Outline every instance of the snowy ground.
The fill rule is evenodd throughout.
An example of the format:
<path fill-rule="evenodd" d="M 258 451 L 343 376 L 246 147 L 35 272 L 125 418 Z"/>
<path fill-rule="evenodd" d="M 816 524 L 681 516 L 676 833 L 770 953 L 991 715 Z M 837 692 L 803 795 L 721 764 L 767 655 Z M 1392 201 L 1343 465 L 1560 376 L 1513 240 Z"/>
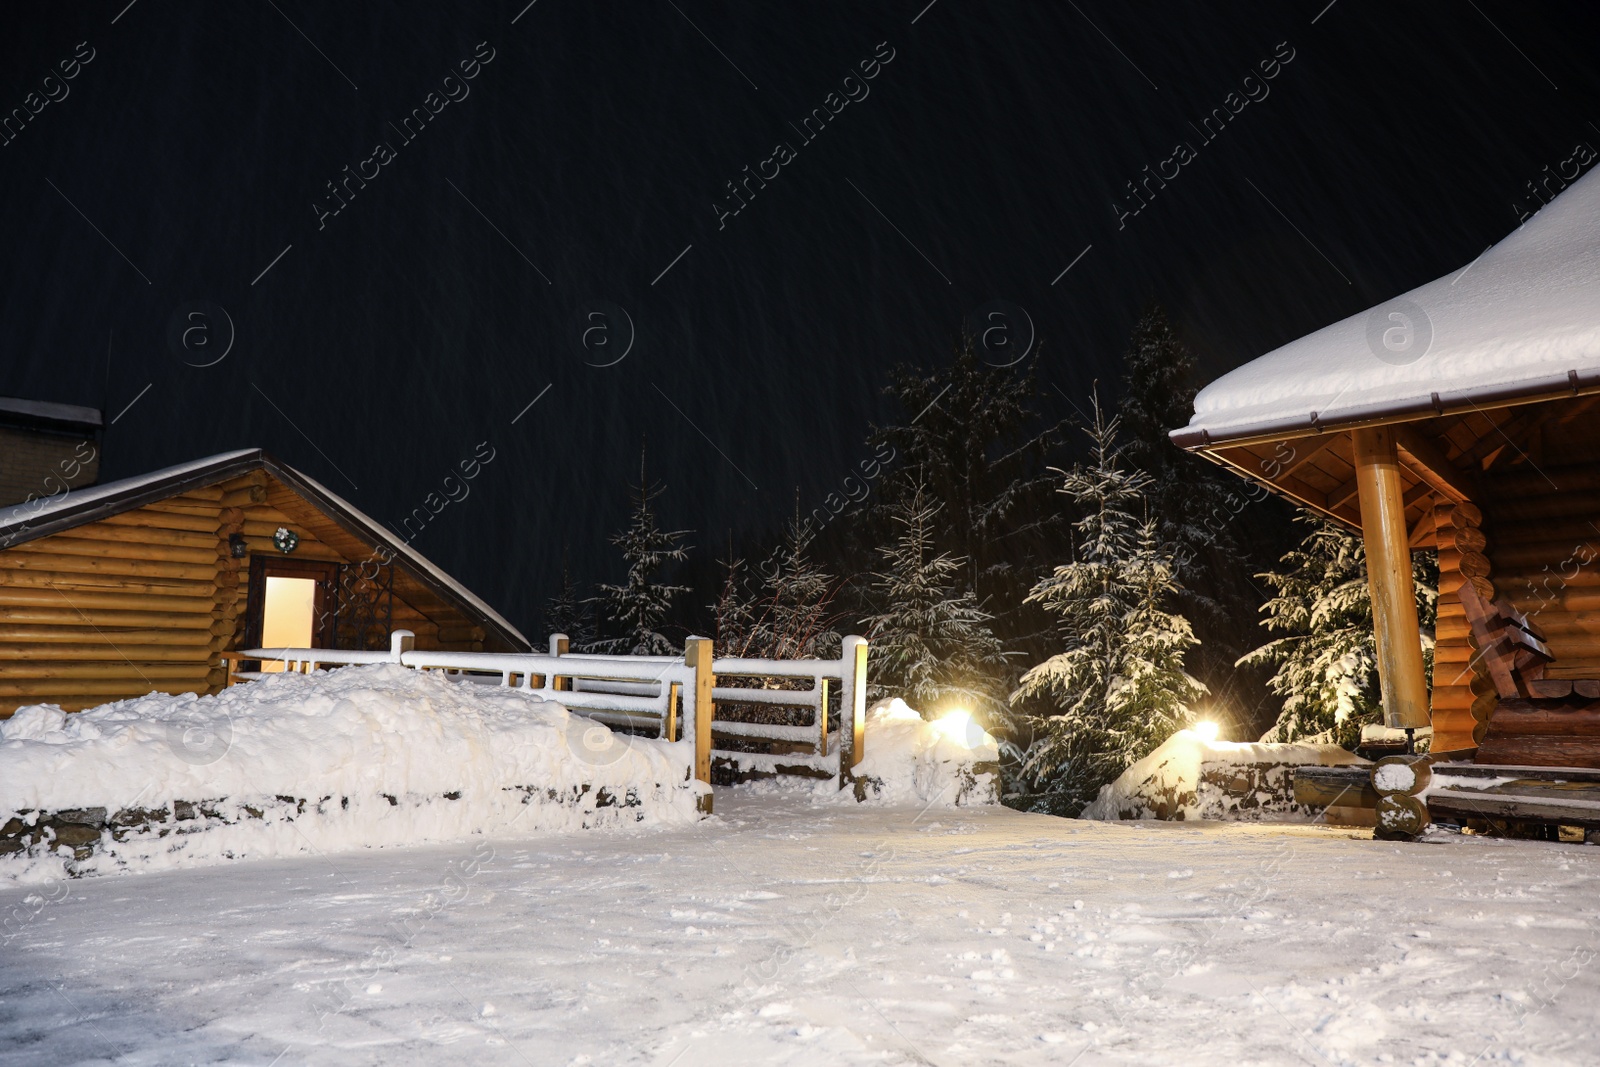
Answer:
<path fill-rule="evenodd" d="M 1109 824 L 1023 815 L 1002 809 L 816 808 L 801 794 L 718 790 L 718 818 L 689 828 L 581 834 L 274 860 L 0 890 L 0 1036 L 0 1064 L 681 1064 L 1211 1064 L 1508 1062 L 1530 1064 L 1598 1063 L 1600 848 L 1459 838 L 1419 846 L 1377 843 L 1325 828 L 1222 824 Z"/>

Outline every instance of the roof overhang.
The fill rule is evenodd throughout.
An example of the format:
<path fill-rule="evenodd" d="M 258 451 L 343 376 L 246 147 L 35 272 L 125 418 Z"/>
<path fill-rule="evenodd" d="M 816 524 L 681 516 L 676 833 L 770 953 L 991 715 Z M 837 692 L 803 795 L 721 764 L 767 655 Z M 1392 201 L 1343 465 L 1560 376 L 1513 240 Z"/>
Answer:
<path fill-rule="evenodd" d="M 1580 370 L 1574 368 L 1561 375 L 1552 375 L 1510 385 L 1431 393 L 1426 397 L 1343 409 L 1336 418 L 1324 421 L 1316 410 L 1300 416 L 1246 423 L 1213 432 L 1204 427 L 1188 427 L 1170 432 L 1170 438 L 1178 447 L 1201 452 L 1216 446 L 1243 445 L 1300 438 L 1324 433 L 1421 420 L 1444 416 L 1565 399 L 1600 392 L 1600 368 Z"/>
<path fill-rule="evenodd" d="M 1218 378 L 1196 394 L 1191 422 L 1169 434 L 1176 445 L 1193 450 L 1270 441 L 1566 399 L 1600 390 L 1600 168 L 1578 179 L 1528 221 L 1465 266 L 1409 292 L 1299 338 Z"/>

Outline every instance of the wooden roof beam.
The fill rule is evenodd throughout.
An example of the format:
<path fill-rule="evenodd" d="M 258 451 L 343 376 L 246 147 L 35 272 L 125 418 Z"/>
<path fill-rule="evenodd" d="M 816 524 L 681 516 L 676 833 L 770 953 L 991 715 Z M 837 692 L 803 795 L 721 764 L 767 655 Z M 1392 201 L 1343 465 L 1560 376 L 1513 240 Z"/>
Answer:
<path fill-rule="evenodd" d="M 1414 550 L 1420 548 L 1435 546 L 1437 542 L 1437 509 L 1428 507 L 1419 518 L 1417 522 L 1410 532 L 1407 539 L 1408 547 Z"/>
<path fill-rule="evenodd" d="M 1503 423 L 1496 424 L 1485 414 L 1485 419 L 1492 427 L 1467 454 L 1475 468 L 1486 470 L 1493 466 L 1510 446 L 1518 455 L 1526 455 L 1522 448 L 1515 444 L 1514 437 L 1521 437 L 1542 419 L 1549 416 L 1548 408 L 1536 407 L 1524 411 L 1509 418 Z"/>
<path fill-rule="evenodd" d="M 1298 441 L 1290 446 L 1293 455 L 1289 461 L 1283 465 L 1276 476 L 1267 480 L 1275 482 L 1279 479 L 1293 474 L 1318 454 L 1342 438 L 1343 435 L 1327 434 L 1316 438 L 1302 448 Z"/>
<path fill-rule="evenodd" d="M 1485 498 L 1475 473 L 1462 470 L 1451 463 L 1442 449 L 1431 439 L 1413 427 L 1402 424 L 1391 427 L 1400 459 L 1419 479 L 1441 495 L 1456 503 L 1467 501 L 1480 501 Z"/>
<path fill-rule="evenodd" d="M 1260 457 L 1243 449 L 1210 449 L 1199 454 L 1228 468 L 1248 481 L 1269 488 L 1298 505 L 1328 517 L 1358 531 L 1362 528 L 1359 516 L 1348 504 L 1354 499 L 1355 491 L 1352 485 L 1347 495 L 1341 491 L 1336 501 L 1330 500 L 1329 496 L 1289 474 L 1281 472 L 1275 480 L 1268 481 L 1260 470 Z M 1331 435 L 1334 440 L 1348 435 Z M 1319 452 L 1327 445 L 1320 445 L 1314 451 Z"/>
<path fill-rule="evenodd" d="M 1357 497 L 1359 492 L 1359 484 L 1355 479 L 1327 495 L 1328 510 L 1336 510 Z"/>

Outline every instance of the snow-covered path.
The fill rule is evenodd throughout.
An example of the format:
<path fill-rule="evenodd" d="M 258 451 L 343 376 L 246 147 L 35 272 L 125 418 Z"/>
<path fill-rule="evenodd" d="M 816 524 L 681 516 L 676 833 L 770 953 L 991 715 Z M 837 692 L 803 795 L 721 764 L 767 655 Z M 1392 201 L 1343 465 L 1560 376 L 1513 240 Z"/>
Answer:
<path fill-rule="evenodd" d="M 1247 1064 L 1475 1061 L 1535 1064 L 1600 1062 L 1595 1009 L 1600 1006 L 1600 848 L 1463 839 L 1420 845 L 1380 844 L 1328 829 L 1217 824 L 1101 824 L 985 810 L 814 807 L 803 795 L 719 791 L 715 821 L 651 834 L 598 833 L 282 860 L 0 891 L 0 911 L 14 922 L 0 937 L 0 1064 L 680 1064 Z"/>

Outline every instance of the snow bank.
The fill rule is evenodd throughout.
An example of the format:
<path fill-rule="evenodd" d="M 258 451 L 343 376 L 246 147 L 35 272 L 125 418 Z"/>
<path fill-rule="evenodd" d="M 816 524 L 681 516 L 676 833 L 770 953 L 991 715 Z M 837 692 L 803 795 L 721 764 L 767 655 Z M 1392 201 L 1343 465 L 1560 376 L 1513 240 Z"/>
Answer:
<path fill-rule="evenodd" d="M 1225 819 L 1251 821 L 1307 821 L 1317 813 L 1294 801 L 1292 774 L 1295 766 L 1315 765 L 1332 766 L 1367 762 L 1338 746 L 1297 743 L 1238 743 L 1207 740 L 1193 730 L 1183 730 L 1101 789 L 1095 801 L 1086 807 L 1080 817 L 1105 820 L 1132 819 Z"/>
<path fill-rule="evenodd" d="M 127 868 L 142 869 L 365 847 L 459 840 L 471 834 L 565 830 L 603 826 L 692 823 L 702 786 L 692 780 L 689 747 L 620 735 L 534 695 L 384 664 L 270 677 L 211 696 L 153 694 L 68 715 L 51 705 L 25 707 L 0 726 L 0 878 L 30 880 Z"/>
<path fill-rule="evenodd" d="M 913 804 L 948 807 L 998 803 L 998 748 L 993 738 L 966 715 L 930 722 L 899 698 L 879 702 L 867 711 L 866 722 L 865 755 L 854 771 L 857 779 L 856 800 L 882 804 Z M 835 783 L 818 788 L 836 790 Z"/>

